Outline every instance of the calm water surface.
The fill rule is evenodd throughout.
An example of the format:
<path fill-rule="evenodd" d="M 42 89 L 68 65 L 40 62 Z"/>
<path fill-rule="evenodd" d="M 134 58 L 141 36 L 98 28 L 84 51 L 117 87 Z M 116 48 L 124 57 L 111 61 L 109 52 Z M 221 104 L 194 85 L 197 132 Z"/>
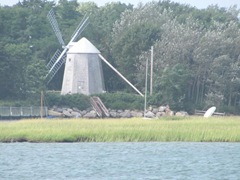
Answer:
<path fill-rule="evenodd" d="M 39 143 L 9 143 L 11 144 L 0 143 L 0 179 L 14 180 L 51 179 L 90 179 L 97 180 L 101 179 L 118 180 L 138 179 L 142 180 L 151 179 L 202 179 L 219 179 L 240 180 L 240 143 L 171 143 L 159 143 L 148 143 Z"/>

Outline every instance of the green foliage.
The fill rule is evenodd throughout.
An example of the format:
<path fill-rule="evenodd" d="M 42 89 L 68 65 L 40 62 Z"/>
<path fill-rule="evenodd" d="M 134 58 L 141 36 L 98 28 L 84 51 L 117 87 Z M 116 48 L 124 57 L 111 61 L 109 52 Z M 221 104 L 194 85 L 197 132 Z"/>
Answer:
<path fill-rule="evenodd" d="M 46 67 L 43 61 L 39 61 L 39 62 L 32 64 L 28 65 L 26 69 L 26 78 L 28 79 L 27 82 L 28 91 L 32 91 L 36 93 L 40 93 L 40 91 L 46 90 L 45 83 L 46 85 L 45 78 L 47 72 Z"/>
<path fill-rule="evenodd" d="M 159 31 L 156 26 L 154 27 L 153 28 L 151 24 L 144 23 L 142 24 L 138 24 L 126 30 L 120 39 L 114 44 L 113 43 L 112 51 L 116 56 L 117 66 L 121 68 L 118 69 L 130 80 L 133 81 L 136 73 L 137 73 L 137 67 L 139 63 L 137 58 L 139 54 L 143 51 L 147 51 L 149 48 L 153 43 L 153 42 L 159 38 Z"/>
<path fill-rule="evenodd" d="M 98 95 L 101 99 L 107 108 L 113 109 L 117 109 L 117 110 L 121 109 L 123 110 L 128 109 L 132 110 L 134 109 L 138 109 L 140 110 L 144 108 L 144 98 L 138 95 L 134 94 L 122 93 L 118 92 L 116 93 L 110 93 L 100 94 Z"/>
<path fill-rule="evenodd" d="M 48 107 L 57 106 L 62 107 L 77 108 L 81 110 L 84 110 L 90 107 L 90 104 L 89 97 L 84 95 L 79 94 L 69 95 L 61 95 L 58 93 L 48 92 L 50 93 L 46 93 L 45 98 L 45 102 Z"/>
<path fill-rule="evenodd" d="M 184 65 L 180 64 L 177 64 L 172 67 L 166 67 L 163 72 L 162 77 L 156 80 L 155 83 L 155 93 L 152 98 L 151 96 L 150 103 L 158 106 L 162 105 L 167 104 L 173 109 L 176 110 L 180 110 L 184 109 L 184 104 L 186 100 L 185 94 L 187 90 L 188 82 L 189 84 L 190 75 L 188 71 Z"/>
<path fill-rule="evenodd" d="M 0 64 L 3 68 L 0 68 L 1 76 L 1 81 L 0 82 L 1 88 L 0 92 L 2 92 L 0 96 L 5 97 L 12 97 L 10 96 L 20 97 L 24 95 L 25 94 L 24 89 L 25 91 L 25 68 L 27 64 L 24 62 L 24 58 L 29 55 L 29 50 L 26 44 L 6 44 L 3 48 L 4 53 L 1 57 L 0 55 Z"/>
<path fill-rule="evenodd" d="M 27 107 L 32 106 L 40 106 L 41 97 L 41 93 L 40 92 L 38 93 L 32 92 L 28 92 L 26 97 L 24 98 L 8 98 L 1 100 L 0 101 L 0 106 L 18 106 L 16 107 L 25 106 Z"/>
<path fill-rule="evenodd" d="M 239 104 L 238 106 L 228 106 L 224 105 L 226 106 L 220 106 L 216 108 L 218 108 L 217 111 L 222 112 L 224 112 L 229 115 L 234 115 L 239 114 L 240 108 Z"/>
<path fill-rule="evenodd" d="M 1 100 L 0 102 L 0 106 L 4 106 L 2 107 L 7 106 L 19 107 L 24 106 L 29 106 L 29 105 L 26 101 L 14 100 L 5 100 L 7 101 Z"/>

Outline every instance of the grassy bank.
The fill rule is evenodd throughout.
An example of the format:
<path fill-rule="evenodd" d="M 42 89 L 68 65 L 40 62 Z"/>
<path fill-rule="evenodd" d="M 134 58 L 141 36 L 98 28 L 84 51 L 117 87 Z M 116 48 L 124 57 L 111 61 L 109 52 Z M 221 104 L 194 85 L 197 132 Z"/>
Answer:
<path fill-rule="evenodd" d="M 240 117 L 214 117 L 206 119 L 199 117 L 175 118 L 174 120 L 169 118 L 165 119 L 148 120 L 140 118 L 128 119 L 105 119 L 101 120 L 73 119 L 43 119 L 45 120 L 38 119 L 14 121 L 0 121 L 0 142 L 14 142 L 18 141 L 39 142 L 125 142 L 156 141 L 180 141 L 203 142 L 240 142 Z"/>

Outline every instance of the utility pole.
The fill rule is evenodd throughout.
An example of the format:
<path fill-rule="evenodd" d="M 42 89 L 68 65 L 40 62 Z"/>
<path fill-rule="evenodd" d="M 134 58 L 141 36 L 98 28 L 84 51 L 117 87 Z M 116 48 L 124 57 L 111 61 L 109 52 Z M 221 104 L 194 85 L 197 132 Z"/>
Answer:
<path fill-rule="evenodd" d="M 144 117 L 145 117 L 147 105 L 147 86 L 148 82 L 147 84 L 148 70 L 148 59 L 147 57 L 146 64 L 146 71 L 145 84 L 145 94 L 144 98 L 145 96 L 144 107 Z"/>
<path fill-rule="evenodd" d="M 150 95 L 152 95 L 153 88 L 152 90 L 153 82 L 153 46 L 151 46 L 151 51 L 150 49 L 151 53 L 151 66 L 150 79 Z"/>
<path fill-rule="evenodd" d="M 40 114 L 42 120 L 43 117 L 43 91 L 41 91 L 41 101 Z"/>

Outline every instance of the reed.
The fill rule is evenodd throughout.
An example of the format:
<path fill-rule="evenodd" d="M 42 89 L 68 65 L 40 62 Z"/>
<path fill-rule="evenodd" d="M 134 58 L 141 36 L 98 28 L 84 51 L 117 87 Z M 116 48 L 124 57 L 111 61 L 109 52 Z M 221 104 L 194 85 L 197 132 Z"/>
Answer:
<path fill-rule="evenodd" d="M 205 119 L 201 117 L 172 118 L 157 119 L 145 119 L 141 118 L 123 119 L 96 119 L 92 120 L 84 119 L 35 119 L 15 121 L 0 121 L 0 142 L 21 142 L 25 141 L 32 142 L 130 142 L 153 141 L 160 141 L 164 142 L 169 141 L 209 142 L 240 142 L 240 117 L 212 117 L 208 119 Z"/>

